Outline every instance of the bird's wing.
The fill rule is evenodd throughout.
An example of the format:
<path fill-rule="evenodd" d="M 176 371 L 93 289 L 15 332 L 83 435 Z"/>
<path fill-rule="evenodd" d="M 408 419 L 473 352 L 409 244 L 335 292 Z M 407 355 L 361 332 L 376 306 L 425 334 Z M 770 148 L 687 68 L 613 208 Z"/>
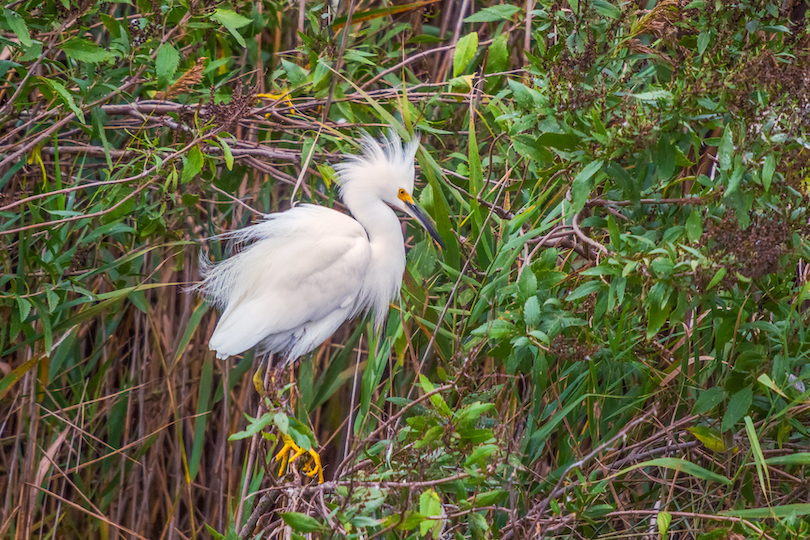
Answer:
<path fill-rule="evenodd" d="M 263 230 L 251 232 L 257 241 L 246 250 L 227 260 L 222 266 L 230 285 L 226 307 L 209 344 L 220 355 L 239 354 L 271 335 L 292 332 L 306 323 L 319 320 L 338 310 L 345 311 L 347 317 L 354 311 L 371 255 L 370 245 L 365 230 L 353 219 L 331 209 L 307 205 L 275 215 L 267 221 L 258 225 Z"/>

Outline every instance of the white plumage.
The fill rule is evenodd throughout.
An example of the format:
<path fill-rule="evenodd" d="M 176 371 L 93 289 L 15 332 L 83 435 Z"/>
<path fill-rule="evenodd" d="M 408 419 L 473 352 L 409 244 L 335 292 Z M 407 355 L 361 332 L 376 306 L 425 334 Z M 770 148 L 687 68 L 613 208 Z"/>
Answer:
<path fill-rule="evenodd" d="M 247 247 L 237 254 L 217 264 L 201 258 L 203 279 L 197 288 L 213 305 L 224 311 L 208 344 L 220 359 L 236 355 L 258 345 L 260 352 L 279 352 L 291 361 L 313 350 L 334 333 L 343 321 L 372 310 L 378 330 L 387 315 L 389 302 L 398 296 L 405 266 L 405 250 L 401 227 L 392 207 L 417 219 L 441 246 L 441 242 L 431 223 L 416 207 L 412 198 L 414 179 L 414 157 L 418 147 L 418 139 L 402 146 L 396 132 L 390 130 L 387 138 L 376 141 L 365 133 L 362 139 L 363 155 L 349 157 L 336 167 L 341 196 L 354 218 L 329 208 L 306 204 L 266 217 L 265 221 L 222 236 Z"/>

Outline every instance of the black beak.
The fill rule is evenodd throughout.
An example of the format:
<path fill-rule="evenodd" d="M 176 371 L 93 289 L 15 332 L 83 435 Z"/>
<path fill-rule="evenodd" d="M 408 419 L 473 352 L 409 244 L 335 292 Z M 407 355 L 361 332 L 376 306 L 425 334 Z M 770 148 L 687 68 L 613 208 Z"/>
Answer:
<path fill-rule="evenodd" d="M 437 230 L 433 224 L 417 206 L 413 203 L 405 202 L 405 203 L 411 214 L 422 226 L 426 230 L 433 240 L 436 245 L 441 249 L 445 249 L 445 246 L 438 234 Z"/>

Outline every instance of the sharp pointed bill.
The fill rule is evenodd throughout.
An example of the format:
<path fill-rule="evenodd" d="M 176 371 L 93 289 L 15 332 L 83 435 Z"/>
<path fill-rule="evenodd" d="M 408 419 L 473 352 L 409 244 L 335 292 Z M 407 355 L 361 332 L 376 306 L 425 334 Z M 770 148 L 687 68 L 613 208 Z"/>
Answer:
<path fill-rule="evenodd" d="M 421 224 L 435 242 L 441 249 L 446 248 L 444 244 L 431 220 L 417 207 L 412 197 L 406 193 L 402 192 L 398 196 L 405 204 L 409 214 Z"/>

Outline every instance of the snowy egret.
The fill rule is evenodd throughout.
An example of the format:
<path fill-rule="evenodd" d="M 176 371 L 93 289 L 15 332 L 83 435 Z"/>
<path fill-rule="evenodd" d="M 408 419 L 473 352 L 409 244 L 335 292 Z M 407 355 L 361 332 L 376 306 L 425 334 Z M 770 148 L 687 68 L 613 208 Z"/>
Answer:
<path fill-rule="evenodd" d="M 404 241 L 401 226 L 393 209 L 399 210 L 416 219 L 441 247 L 441 240 L 431 222 L 418 208 L 413 200 L 414 158 L 419 145 L 417 138 L 403 146 L 392 128 L 379 142 L 364 132 L 362 139 L 363 154 L 347 156 L 345 162 L 335 165 L 341 197 L 354 218 L 333 209 L 307 204 L 266 216 L 266 221 L 223 235 L 239 244 L 250 244 L 243 251 L 215 265 L 202 258 L 203 281 L 197 287 L 210 303 L 224 311 L 208 344 L 220 359 L 236 355 L 258 345 L 258 353 L 281 353 L 288 363 L 315 349 L 336 331 L 343 322 L 365 312 L 373 312 L 376 330 L 380 329 L 387 316 L 389 303 L 398 296 L 406 263 Z"/>
<path fill-rule="evenodd" d="M 434 226 L 417 207 L 413 199 L 415 153 L 420 145 L 417 138 L 404 146 L 393 129 L 378 141 L 365 134 L 362 138 L 363 155 L 349 156 L 336 167 L 341 197 L 354 218 L 332 209 L 308 204 L 267 216 L 265 221 L 222 236 L 248 247 L 216 265 L 201 257 L 202 281 L 197 288 L 209 302 L 224 311 L 208 343 L 219 359 L 237 355 L 255 346 L 260 354 L 280 353 L 288 363 L 315 349 L 336 331 L 343 322 L 364 313 L 373 312 L 376 331 L 380 330 L 387 316 L 389 303 L 398 296 L 405 268 L 406 256 L 402 229 L 394 210 L 399 210 L 418 220 L 438 245 L 443 246 Z M 305 452 L 283 433 L 284 446 L 275 459 L 283 459 L 281 468 Z M 309 475 L 323 477 L 318 454 L 310 449 L 311 462 L 303 470 Z M 262 362 L 253 379 L 257 390 L 263 397 Z"/>

